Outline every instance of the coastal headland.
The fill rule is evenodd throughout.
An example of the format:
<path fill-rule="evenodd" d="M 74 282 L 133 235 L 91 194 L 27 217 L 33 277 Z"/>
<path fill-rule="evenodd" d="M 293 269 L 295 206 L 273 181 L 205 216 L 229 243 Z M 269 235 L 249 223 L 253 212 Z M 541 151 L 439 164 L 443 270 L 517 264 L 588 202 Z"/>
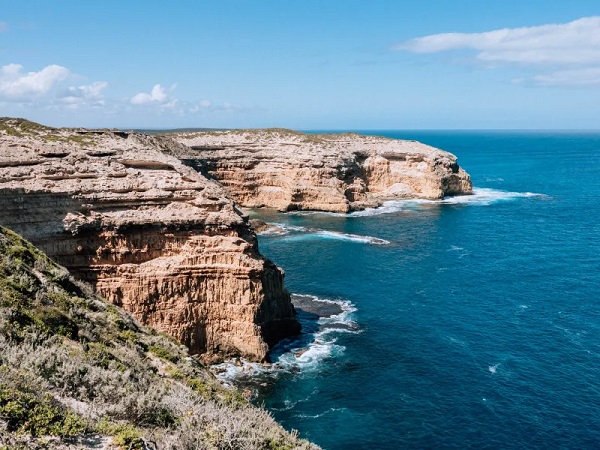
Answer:
<path fill-rule="evenodd" d="M 185 146 L 174 148 L 176 156 L 217 180 L 239 205 L 252 208 L 263 207 L 275 208 L 281 211 L 314 210 L 337 212 L 348 212 L 381 205 L 386 200 L 409 198 L 419 198 L 437 200 L 447 196 L 472 194 L 471 178 L 458 164 L 454 154 L 414 141 L 401 140 L 350 133 L 328 134 L 309 134 L 283 129 L 265 129 L 261 130 L 236 130 L 201 132 L 175 132 L 167 135 Z"/>
<path fill-rule="evenodd" d="M 270 207 L 285 211 L 300 209 L 345 212 L 379 205 L 385 200 L 403 198 L 441 199 L 445 196 L 471 194 L 470 176 L 458 166 L 455 155 L 414 141 L 405 141 L 353 134 L 310 135 L 282 129 L 170 133 L 162 136 L 115 130 L 55 129 L 20 119 L 0 119 L 0 223 L 18 232 L 84 281 L 89 282 L 102 297 L 136 316 L 142 323 L 165 332 L 187 346 L 191 352 L 208 356 L 240 355 L 258 361 L 267 360 L 271 345 L 300 331 L 285 283 L 283 271 L 259 253 L 255 232 L 237 205 L 248 207 Z"/>

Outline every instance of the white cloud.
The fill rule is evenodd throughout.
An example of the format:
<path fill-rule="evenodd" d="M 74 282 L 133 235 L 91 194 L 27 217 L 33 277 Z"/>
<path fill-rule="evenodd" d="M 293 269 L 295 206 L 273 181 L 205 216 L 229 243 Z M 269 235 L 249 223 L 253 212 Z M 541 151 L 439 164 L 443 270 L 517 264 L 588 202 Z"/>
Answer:
<path fill-rule="evenodd" d="M 71 72 L 68 68 L 58 65 L 49 65 L 36 72 L 26 72 L 21 64 L 8 64 L 0 67 L 0 109 L 6 113 L 21 115 L 27 111 L 34 113 L 45 111 L 80 114 L 102 111 L 102 114 L 131 114 L 132 110 L 141 117 L 150 117 L 166 115 L 175 116 L 195 115 L 203 118 L 244 109 L 233 103 L 218 103 L 208 100 L 202 100 L 197 102 L 181 101 L 174 97 L 174 92 L 177 88 L 176 84 L 165 86 L 156 83 L 149 92 L 142 92 L 135 95 L 116 98 L 105 97 L 105 92 L 110 85 L 105 81 L 95 81 L 84 84 L 81 82 L 82 76 Z"/>
<path fill-rule="evenodd" d="M 471 49 L 479 51 L 477 58 L 483 61 L 505 62 L 533 64 L 578 64 L 600 63 L 600 17 L 587 17 L 563 24 L 552 24 L 539 26 L 497 30 L 481 33 L 449 33 L 432 35 L 410 40 L 395 47 L 396 49 L 412 51 L 418 53 L 431 53 L 459 49 Z"/>
<path fill-rule="evenodd" d="M 86 99 L 102 99 L 102 91 L 108 87 L 108 82 L 95 82 L 88 85 L 84 85 L 76 87 L 72 86 L 67 89 L 65 97 L 70 97 Z"/>
<path fill-rule="evenodd" d="M 162 104 L 167 102 L 169 98 L 164 89 L 160 84 L 156 84 L 152 89 L 150 93 L 139 93 L 131 98 L 131 103 L 135 105 L 143 105 L 147 104 L 156 103 Z"/>
<path fill-rule="evenodd" d="M 23 66 L 16 64 L 9 64 L 0 68 L 0 97 L 16 100 L 29 100 L 46 94 L 69 76 L 70 72 L 67 68 L 57 65 L 50 65 L 37 72 L 22 73 Z"/>
<path fill-rule="evenodd" d="M 531 79 L 536 83 L 546 85 L 589 85 L 598 83 L 591 81 L 600 66 L 600 16 L 592 16 L 561 24 L 550 24 L 530 27 L 508 28 L 479 33 L 450 33 L 438 34 L 412 39 L 394 46 L 394 50 L 402 50 L 418 53 L 434 53 L 455 50 L 476 50 L 476 60 L 490 65 L 514 64 L 538 67 L 553 67 L 556 71 L 549 74 L 536 76 Z M 591 67 L 588 71 L 574 70 L 583 67 Z"/>
<path fill-rule="evenodd" d="M 60 99 L 64 103 L 71 109 L 76 109 L 83 106 L 102 107 L 105 105 L 104 95 L 102 91 L 108 87 L 108 82 L 95 82 L 88 85 L 75 86 L 71 86 L 66 89 Z"/>
<path fill-rule="evenodd" d="M 18 64 L 8 64 L 0 68 L 0 103 L 6 108 L 9 103 L 22 108 L 48 109 L 58 111 L 65 109 L 101 108 L 106 104 L 102 92 L 108 86 L 108 82 L 94 82 L 90 84 L 75 86 L 69 86 L 69 80 L 79 77 L 65 67 L 57 65 L 50 65 L 37 72 L 23 72 L 23 66 Z"/>
<path fill-rule="evenodd" d="M 536 84 L 546 86 L 600 86 L 600 67 L 587 68 L 557 71 L 547 74 L 535 76 L 532 79 Z"/>
<path fill-rule="evenodd" d="M 212 101 L 204 99 L 189 108 L 189 112 L 197 112 L 202 110 L 207 111 L 213 112 L 230 111 L 234 111 L 243 110 L 244 108 L 239 105 L 230 102 L 216 103 Z"/>

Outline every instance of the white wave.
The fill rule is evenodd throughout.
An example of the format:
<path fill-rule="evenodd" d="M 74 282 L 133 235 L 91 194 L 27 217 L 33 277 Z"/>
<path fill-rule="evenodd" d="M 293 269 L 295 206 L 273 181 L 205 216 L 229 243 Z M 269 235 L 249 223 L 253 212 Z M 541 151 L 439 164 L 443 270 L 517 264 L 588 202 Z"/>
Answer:
<path fill-rule="evenodd" d="M 279 408 L 271 406 L 269 409 L 279 411 L 287 411 L 292 409 L 298 405 L 299 403 L 303 403 L 308 401 L 309 400 L 316 394 L 318 394 L 318 389 L 314 389 L 308 396 L 298 399 L 294 401 L 291 400 L 286 398 L 284 401 L 283 406 Z"/>
<path fill-rule="evenodd" d="M 384 202 L 381 206 L 353 212 L 347 214 L 339 213 L 313 211 L 305 212 L 297 212 L 294 214 L 321 214 L 342 217 L 367 217 L 401 212 L 412 211 L 424 205 L 470 205 L 487 206 L 499 202 L 513 201 L 522 198 L 532 198 L 547 199 L 550 197 L 544 194 L 528 192 L 513 192 L 487 188 L 473 188 L 473 194 L 469 195 L 452 196 L 446 197 L 440 200 L 414 199 L 407 199 L 391 200 Z"/>
<path fill-rule="evenodd" d="M 312 296 L 314 301 L 325 303 L 330 303 L 338 305 L 342 310 L 339 314 L 333 315 L 329 317 L 323 317 L 319 319 L 319 323 L 322 324 L 340 323 L 346 325 L 356 324 L 355 323 L 352 318 L 352 314 L 358 310 L 349 300 L 335 300 L 323 298 L 320 298 L 316 296 Z"/>
<path fill-rule="evenodd" d="M 297 241 L 317 239 L 336 240 L 347 241 L 366 244 L 377 245 L 388 245 L 392 242 L 383 239 L 370 236 L 364 236 L 324 230 L 316 231 L 309 231 L 303 234 L 297 234 L 285 236 L 282 240 L 291 241 Z"/>
<path fill-rule="evenodd" d="M 306 348 L 300 348 L 294 349 L 281 355 L 275 365 L 276 369 L 290 372 L 299 371 L 305 372 L 317 370 L 324 360 L 340 355 L 345 351 L 345 347 L 336 344 L 337 338 L 327 340 L 323 339 L 317 339 Z"/>
<path fill-rule="evenodd" d="M 389 245 L 391 242 L 387 240 L 375 237 L 369 236 L 358 235 L 314 228 L 309 228 L 298 226 L 294 226 L 281 223 L 268 223 L 271 227 L 259 234 L 263 235 L 280 236 L 286 236 L 285 240 L 291 240 L 322 239 L 340 240 L 375 245 Z"/>
<path fill-rule="evenodd" d="M 321 417 L 329 413 L 334 412 L 343 411 L 347 409 L 345 408 L 333 408 L 333 407 L 328 409 L 321 413 L 314 415 L 302 414 L 298 414 L 294 416 L 300 418 L 316 419 Z"/>
<path fill-rule="evenodd" d="M 466 195 L 447 197 L 439 201 L 431 201 L 434 203 L 457 205 L 455 204 L 464 204 L 489 205 L 496 202 L 503 201 L 509 201 L 521 198 L 548 198 L 548 196 L 544 194 L 528 192 L 512 192 L 499 190 L 488 188 L 473 188 L 473 195 Z"/>
<path fill-rule="evenodd" d="M 321 237 L 327 239 L 332 239 L 343 240 L 362 243 L 377 245 L 389 245 L 391 242 L 387 240 L 370 236 L 364 236 L 352 234 L 343 233 L 331 231 L 319 231 L 314 233 L 315 236 Z"/>
<path fill-rule="evenodd" d="M 488 369 L 491 373 L 496 373 L 497 370 L 500 364 L 495 364 L 497 365 L 489 366 Z"/>
<path fill-rule="evenodd" d="M 292 232 L 304 232 L 307 230 L 305 227 L 297 226 L 281 223 L 274 222 L 266 224 L 270 227 L 256 234 L 260 235 L 264 235 L 281 236 L 290 234 Z"/>
<path fill-rule="evenodd" d="M 345 347 L 335 344 L 336 339 L 331 339 L 327 341 L 317 340 L 308 345 L 308 348 L 294 348 L 280 355 L 275 363 L 271 364 L 264 364 L 248 361 L 242 358 L 236 362 L 228 361 L 211 367 L 217 378 L 227 384 L 231 385 L 234 380 L 246 377 L 267 376 L 276 376 L 282 372 L 292 373 L 316 371 L 324 360 L 340 355 L 344 352 Z"/>
<path fill-rule="evenodd" d="M 326 299 L 311 295 L 300 295 L 304 297 L 308 297 L 317 302 L 337 304 L 342 309 L 340 313 L 327 317 L 318 318 L 319 325 L 327 326 L 312 335 L 311 342 L 306 343 L 291 341 L 282 349 L 275 348 L 272 354 L 274 364 L 264 364 L 246 361 L 242 358 L 211 366 L 217 378 L 229 385 L 236 379 L 261 375 L 276 376 L 281 372 L 293 373 L 314 371 L 319 369 L 325 360 L 341 355 L 345 350 L 344 346 L 337 344 L 336 333 L 359 333 L 358 326 L 354 321 L 352 315 L 357 309 L 350 301 L 342 300 Z M 280 354 L 277 350 L 283 351 Z"/>
<path fill-rule="evenodd" d="M 374 208 L 367 208 L 363 210 L 353 212 L 346 214 L 350 217 L 366 217 L 378 215 L 396 213 L 405 209 L 404 206 L 410 202 L 416 202 L 419 200 L 415 199 L 416 200 L 406 200 L 388 201 L 384 202 L 381 206 Z M 345 214 L 335 213 L 331 213 L 339 216 L 343 216 Z"/>

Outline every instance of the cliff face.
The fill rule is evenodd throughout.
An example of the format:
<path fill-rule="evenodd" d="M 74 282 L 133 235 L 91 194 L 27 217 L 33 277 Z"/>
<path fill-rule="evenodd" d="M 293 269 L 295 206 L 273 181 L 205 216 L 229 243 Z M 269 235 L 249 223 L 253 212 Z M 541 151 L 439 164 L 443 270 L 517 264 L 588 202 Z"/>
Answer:
<path fill-rule="evenodd" d="M 238 203 L 247 207 L 272 207 L 283 211 L 303 209 L 343 212 L 379 205 L 386 200 L 404 198 L 440 199 L 446 196 L 472 194 L 472 187 L 469 175 L 458 166 L 455 155 L 414 141 L 404 141 L 351 133 L 324 135 L 310 135 L 287 130 L 273 129 L 269 130 L 240 130 L 209 132 L 175 133 L 170 136 L 187 147 L 176 148 L 177 155 L 189 164 L 217 179 Z"/>
<path fill-rule="evenodd" d="M 291 449 L 318 450 L 315 446 L 286 431 L 266 412 L 251 405 L 239 392 L 221 385 L 207 369 L 190 356 L 185 348 L 166 336 L 142 326 L 127 313 L 95 296 L 87 285 L 72 278 L 70 274 L 29 243 L 13 232 L 0 226 L 0 444 L 1 448 L 40 450 L 54 449 L 77 450 L 84 448 L 125 449 Z"/>
<path fill-rule="evenodd" d="M 188 346 L 195 353 L 236 353 L 260 360 L 266 357 L 269 344 L 299 331 L 290 297 L 284 287 L 282 271 L 259 254 L 255 236 L 220 186 L 165 153 L 185 150 L 169 139 L 122 132 L 51 129 L 16 119 L 3 119 L 0 123 L 0 223 L 17 231 L 84 280 L 91 282 L 103 297 L 133 314 L 144 323 L 167 333 Z"/>

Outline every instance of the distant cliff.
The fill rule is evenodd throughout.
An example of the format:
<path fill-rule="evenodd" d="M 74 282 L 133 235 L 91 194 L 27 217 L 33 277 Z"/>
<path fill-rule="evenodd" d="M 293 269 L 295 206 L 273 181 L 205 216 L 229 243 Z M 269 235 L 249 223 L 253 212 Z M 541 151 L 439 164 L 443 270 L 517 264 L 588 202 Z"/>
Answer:
<path fill-rule="evenodd" d="M 469 175 L 459 166 L 454 155 L 418 142 L 359 135 L 354 133 L 334 134 L 306 134 L 284 129 L 244 130 L 169 133 L 169 136 L 186 146 L 174 149 L 174 154 L 220 182 L 236 202 L 245 207 L 272 207 L 283 211 L 296 210 L 315 210 L 344 212 L 380 205 L 384 200 L 407 198 L 441 199 L 445 196 L 472 194 L 472 186 Z"/>
<path fill-rule="evenodd" d="M 116 131 L 69 129 L 53 129 L 19 119 L 0 119 L 0 223 L 23 235 L 82 279 L 91 283 L 101 296 L 130 312 L 144 323 L 167 333 L 186 345 L 195 353 L 239 354 L 258 360 L 265 359 L 270 345 L 282 338 L 299 332 L 289 294 L 283 285 L 283 272 L 258 252 L 256 239 L 247 222 L 221 187 L 166 153 L 188 151 L 168 138 Z"/>

